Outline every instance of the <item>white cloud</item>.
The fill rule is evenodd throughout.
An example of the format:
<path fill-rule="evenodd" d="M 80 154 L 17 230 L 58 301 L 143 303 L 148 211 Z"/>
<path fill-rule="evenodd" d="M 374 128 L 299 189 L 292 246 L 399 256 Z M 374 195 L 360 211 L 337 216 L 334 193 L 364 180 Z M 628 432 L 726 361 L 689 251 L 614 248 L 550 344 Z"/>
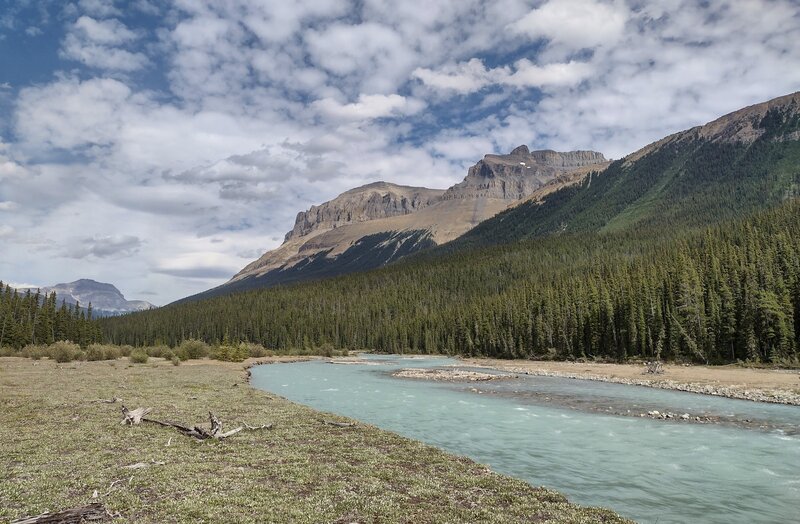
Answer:
<path fill-rule="evenodd" d="M 576 85 L 590 76 L 593 68 L 589 63 L 574 61 L 563 63 L 551 63 L 539 66 L 526 59 L 519 60 L 511 67 L 505 66 L 492 69 L 487 69 L 481 60 L 474 58 L 465 63 L 454 65 L 447 65 L 437 71 L 420 67 L 413 72 L 413 76 L 432 88 L 453 91 L 464 94 L 476 91 L 491 85 L 506 85 L 521 88 L 536 88 L 559 87 Z"/>
<path fill-rule="evenodd" d="M 109 45 L 119 45 L 133 41 L 138 38 L 137 34 L 117 19 L 97 20 L 85 15 L 78 18 L 72 27 L 72 30 L 87 39 L 95 43 Z"/>
<path fill-rule="evenodd" d="M 65 79 L 40 87 L 25 88 L 20 93 L 17 104 L 17 132 L 27 141 L 38 147 L 43 144 L 65 149 L 96 145 L 109 145 L 114 142 L 125 119 L 125 110 L 131 105 L 146 102 L 146 98 L 133 93 L 125 84 L 117 80 L 106 78 L 96 78 L 81 82 L 76 79 Z"/>
<path fill-rule="evenodd" d="M 8 225 L 6 225 L 0 224 L 0 238 L 4 238 L 11 237 L 14 233 L 15 232 L 14 228 Z"/>
<path fill-rule="evenodd" d="M 338 121 L 353 121 L 374 119 L 384 117 L 414 114 L 424 108 L 424 102 L 395 94 L 387 95 L 369 95 L 361 94 L 356 103 L 342 104 L 331 98 L 327 98 L 315 101 L 312 105 L 320 114 Z"/>
<path fill-rule="evenodd" d="M 545 38 L 554 44 L 562 44 L 573 50 L 613 44 L 621 38 L 630 12 L 626 5 L 619 1 L 613 3 L 593 0 L 550 0 L 509 26 L 510 30 L 533 39 Z"/>
<path fill-rule="evenodd" d="M 84 15 L 77 19 L 71 27 L 64 40 L 60 53 L 63 57 L 81 62 L 88 66 L 106 70 L 110 70 L 130 72 L 144 68 L 148 63 L 147 57 L 142 52 L 133 52 L 120 47 L 139 39 L 138 35 L 117 19 L 99 20 Z"/>
<path fill-rule="evenodd" d="M 19 204 L 15 202 L 11 201 L 0 201 L 0 211 L 14 211 L 18 209 L 19 208 Z"/>
<path fill-rule="evenodd" d="M 539 66 L 526 59 L 522 59 L 515 64 L 516 71 L 501 82 L 518 87 L 554 87 L 573 86 L 588 78 L 593 73 L 593 66 L 584 62 L 571 61 L 567 63 L 553 63 Z"/>
<path fill-rule="evenodd" d="M 412 72 L 412 76 L 420 80 L 427 85 L 437 89 L 451 90 L 462 94 L 477 91 L 492 83 L 492 72 L 488 71 L 481 60 L 474 58 L 460 64 L 448 64 L 436 71 L 426 68 L 417 68 Z"/>

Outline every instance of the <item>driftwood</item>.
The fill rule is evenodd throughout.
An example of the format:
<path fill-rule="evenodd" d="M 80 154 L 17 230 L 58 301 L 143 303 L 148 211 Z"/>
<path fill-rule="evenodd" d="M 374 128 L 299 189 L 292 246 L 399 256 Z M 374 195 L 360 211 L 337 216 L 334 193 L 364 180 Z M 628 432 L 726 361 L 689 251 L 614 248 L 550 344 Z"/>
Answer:
<path fill-rule="evenodd" d="M 346 428 L 355 426 L 356 424 L 357 423 L 340 422 L 329 420 L 323 420 L 322 422 L 327 425 L 338 427 Z"/>
<path fill-rule="evenodd" d="M 104 506 L 100 503 L 93 503 L 86 506 L 69 509 L 55 513 L 46 513 L 36 516 L 24 518 L 12 521 L 11 524 L 73 524 L 97 522 L 103 522 L 110 516 Z"/>
<path fill-rule="evenodd" d="M 124 418 L 121 422 L 121 424 L 137 425 L 141 423 L 145 415 L 149 414 L 152 410 L 152 408 L 137 408 L 133 410 L 128 410 L 123 404 L 122 409 L 121 407 Z"/>
<path fill-rule="evenodd" d="M 246 424 L 226 432 L 222 431 L 222 424 L 218 417 L 209 411 L 209 418 L 211 426 L 210 431 L 201 426 L 197 425 L 191 427 L 181 424 L 168 421 L 162 421 L 145 417 L 153 410 L 150 408 L 138 408 L 132 411 L 129 410 L 123 406 L 122 409 L 124 417 L 122 423 L 127 423 L 135 425 L 141 422 L 147 422 L 166 427 L 174 428 L 184 435 L 200 440 L 215 439 L 219 440 L 227 438 L 236 434 L 246 429 L 251 430 L 272 429 L 273 424 L 267 424 L 255 427 Z"/>
<path fill-rule="evenodd" d="M 657 360 L 653 361 L 644 362 L 646 367 L 644 374 L 663 374 L 664 372 L 663 366 L 661 362 Z"/>

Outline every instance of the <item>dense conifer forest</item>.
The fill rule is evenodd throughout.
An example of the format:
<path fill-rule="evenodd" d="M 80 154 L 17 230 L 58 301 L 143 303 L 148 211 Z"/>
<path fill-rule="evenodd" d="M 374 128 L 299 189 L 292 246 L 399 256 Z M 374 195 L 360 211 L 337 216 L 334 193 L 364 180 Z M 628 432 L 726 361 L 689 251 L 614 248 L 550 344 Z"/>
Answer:
<path fill-rule="evenodd" d="M 69 305 L 62 301 L 59 306 L 55 292 L 45 296 L 38 291 L 34 292 L 29 291 L 20 292 L 0 282 L 0 348 L 7 347 L 18 349 L 28 345 L 48 345 L 56 341 L 67 340 L 75 342 L 84 347 L 89 344 L 99 341 L 101 337 L 100 329 L 97 323 L 92 317 L 92 307 L 90 303 L 85 310 L 78 305 Z"/>
<path fill-rule="evenodd" d="M 149 345 L 161 343 L 173 345 L 193 336 L 213 343 L 226 337 L 260 343 L 275 349 L 314 347 L 330 344 L 338 348 L 366 348 L 390 352 L 456 353 L 512 358 L 596 358 L 617 360 L 651 358 L 708 363 L 739 361 L 797 362 L 800 328 L 800 201 L 791 198 L 778 207 L 737 220 L 703 228 L 676 231 L 640 229 L 620 232 L 564 234 L 505 245 L 413 260 L 371 272 L 310 283 L 241 293 L 99 321 L 108 340 L 118 344 Z"/>

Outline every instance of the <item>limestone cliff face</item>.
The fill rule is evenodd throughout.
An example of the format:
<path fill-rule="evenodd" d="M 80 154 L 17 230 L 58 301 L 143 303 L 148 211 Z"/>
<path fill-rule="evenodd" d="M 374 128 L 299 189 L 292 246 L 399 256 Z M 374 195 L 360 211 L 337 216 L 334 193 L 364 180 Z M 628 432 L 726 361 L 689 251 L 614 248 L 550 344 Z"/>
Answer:
<path fill-rule="evenodd" d="M 576 151 L 563 153 L 550 150 L 530 151 L 524 145 L 516 148 L 508 155 L 487 155 L 470 169 L 464 181 L 448 189 L 443 196 L 442 200 L 470 198 L 491 198 L 514 201 L 525 198 L 560 175 L 588 166 L 605 165 L 607 159 L 600 153 L 589 151 Z"/>
<path fill-rule="evenodd" d="M 413 213 L 429 205 L 438 199 L 444 191 L 417 187 L 402 186 L 384 182 L 377 182 L 347 191 L 330 201 L 317 206 L 313 206 L 307 211 L 298 213 L 294 227 L 285 237 L 286 241 L 298 237 L 303 237 L 316 230 L 334 228 L 349 224 Z"/>

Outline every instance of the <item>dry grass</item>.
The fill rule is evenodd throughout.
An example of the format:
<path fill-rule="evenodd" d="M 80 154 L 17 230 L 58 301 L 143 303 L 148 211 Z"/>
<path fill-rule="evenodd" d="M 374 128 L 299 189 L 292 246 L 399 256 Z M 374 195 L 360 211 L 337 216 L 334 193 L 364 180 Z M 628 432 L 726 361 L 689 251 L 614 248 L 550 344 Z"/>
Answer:
<path fill-rule="evenodd" d="M 610 511 L 573 506 L 559 494 L 490 472 L 483 466 L 365 424 L 345 429 L 322 424 L 323 414 L 252 388 L 246 383 L 242 365 L 203 361 L 177 366 L 157 357 L 146 364 L 132 365 L 127 361 L 58 363 L 17 358 L 0 358 L 0 469 L 0 521 L 90 503 L 93 491 L 120 522 L 532 522 L 622 522 Z M 94 401 L 120 396 L 127 407 L 152 406 L 154 417 L 188 423 L 204 422 L 210 409 L 230 428 L 245 422 L 254 425 L 275 423 L 274 430 L 243 432 L 225 441 L 199 442 L 166 428 L 145 424 L 134 427 L 120 425 L 120 405 Z M 124 467 L 139 462 L 150 463 L 150 467 L 132 470 Z"/>

